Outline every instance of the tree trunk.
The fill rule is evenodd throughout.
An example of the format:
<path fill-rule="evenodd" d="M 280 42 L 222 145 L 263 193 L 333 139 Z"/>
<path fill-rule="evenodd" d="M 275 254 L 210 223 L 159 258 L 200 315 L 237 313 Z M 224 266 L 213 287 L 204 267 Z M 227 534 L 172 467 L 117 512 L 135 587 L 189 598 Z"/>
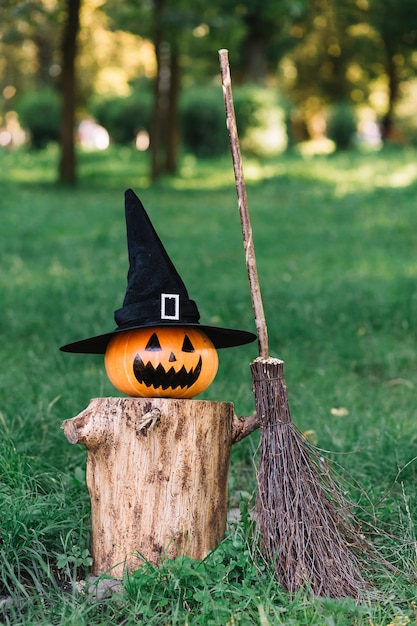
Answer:
<path fill-rule="evenodd" d="M 76 179 L 75 137 L 74 139 L 76 98 L 76 79 L 75 64 L 77 48 L 77 36 L 79 29 L 79 17 L 81 0 L 67 0 L 67 14 L 62 43 L 62 63 L 61 86 L 62 107 L 61 108 L 61 122 L 60 145 L 61 151 L 59 171 L 60 182 L 74 184 Z"/>
<path fill-rule="evenodd" d="M 153 113 L 151 122 L 150 135 L 151 176 L 151 180 L 156 180 L 159 176 L 161 172 L 161 159 L 160 155 L 164 129 L 163 124 L 164 114 L 163 110 L 165 105 L 166 95 L 166 81 L 168 74 L 167 67 L 164 68 L 165 58 L 164 50 L 166 47 L 163 41 L 163 36 L 161 24 L 164 5 L 164 0 L 155 0 L 154 5 L 154 18 L 153 41 L 155 51 L 157 66 L 157 73 L 154 82 L 154 94 Z"/>
<path fill-rule="evenodd" d="M 253 35 L 249 32 L 245 40 L 243 48 L 244 50 L 245 63 L 244 68 L 244 77 L 245 81 L 261 86 L 265 86 L 267 82 L 267 71 L 268 67 L 267 56 L 267 39 L 259 36 Z"/>
<path fill-rule="evenodd" d="M 155 79 L 153 114 L 150 133 L 151 179 L 154 181 L 162 175 L 175 172 L 177 168 L 179 144 L 178 115 L 178 102 L 180 87 L 180 69 L 178 59 L 178 51 L 163 27 L 163 15 L 165 7 L 165 0 L 154 0 L 154 17 L 153 40 L 157 63 L 157 75 Z"/>
<path fill-rule="evenodd" d="M 395 55 L 389 40 L 385 38 L 384 41 L 386 58 L 385 67 L 388 80 L 388 107 L 381 124 L 381 134 L 383 140 L 389 140 L 392 134 L 394 117 L 394 109 L 398 98 L 399 84 L 399 79 L 398 79 L 396 66 L 394 60 Z"/>
<path fill-rule="evenodd" d="M 179 56 L 177 51 L 172 48 L 170 58 L 170 74 L 169 97 L 166 126 L 167 130 L 166 137 L 166 171 L 169 173 L 175 173 L 177 169 L 179 141 L 178 104 L 180 88 L 180 68 L 178 58 Z"/>
<path fill-rule="evenodd" d="M 149 561 L 158 563 L 163 556 L 173 557 L 183 554 L 199 561 L 223 539 L 226 525 L 228 468 L 233 438 L 240 439 L 239 430 L 243 425 L 234 415 L 232 403 L 154 398 L 96 398 L 77 416 L 63 423 L 64 432 L 70 443 L 84 444 L 87 450 L 87 485 L 90 493 L 92 514 L 92 532 L 91 553 L 94 561 L 92 572 L 96 576 L 108 571 L 115 577 L 121 577 L 126 568 L 130 571 L 136 568 L 143 562 L 140 555 Z"/>

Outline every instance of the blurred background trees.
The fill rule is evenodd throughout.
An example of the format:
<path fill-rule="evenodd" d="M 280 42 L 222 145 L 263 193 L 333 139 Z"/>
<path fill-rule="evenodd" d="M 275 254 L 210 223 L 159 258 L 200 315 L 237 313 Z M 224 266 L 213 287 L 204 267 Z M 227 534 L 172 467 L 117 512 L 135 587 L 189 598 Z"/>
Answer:
<path fill-rule="evenodd" d="M 175 171 L 182 150 L 201 156 L 217 155 L 228 149 L 219 77 L 217 49 L 228 48 L 232 69 L 237 117 L 243 148 L 255 154 L 274 154 L 285 150 L 288 144 L 323 140 L 321 149 L 348 148 L 356 136 L 371 141 L 417 141 L 417 124 L 414 101 L 417 88 L 417 3 L 413 0 L 211 0 L 123 0 L 1 0 L 0 13 L 2 28 L 0 43 L 0 147 L 21 143 L 24 129 L 32 147 L 38 150 L 52 141 L 59 142 L 61 152 L 59 175 L 62 182 L 76 181 L 75 141 L 91 148 L 106 147 L 105 132 L 110 142 L 132 144 L 149 151 L 151 178 Z M 101 127 L 100 142 L 92 131 Z"/>

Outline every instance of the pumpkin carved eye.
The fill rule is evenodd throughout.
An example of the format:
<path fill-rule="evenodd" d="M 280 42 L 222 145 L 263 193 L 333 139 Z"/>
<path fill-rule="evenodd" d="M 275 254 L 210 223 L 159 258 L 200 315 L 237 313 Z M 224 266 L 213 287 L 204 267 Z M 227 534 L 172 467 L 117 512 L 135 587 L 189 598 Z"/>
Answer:
<path fill-rule="evenodd" d="M 183 343 L 182 350 L 184 352 L 189 352 L 187 353 L 195 352 L 195 350 L 188 336 L 189 335 L 185 335 Z"/>
<path fill-rule="evenodd" d="M 145 350 L 148 351 L 158 351 L 162 350 L 159 340 L 156 334 L 157 333 L 153 333 L 150 338 L 146 345 Z"/>
<path fill-rule="evenodd" d="M 200 329 L 177 327 L 159 327 L 127 331 L 116 334 L 108 345 L 105 356 L 105 366 L 109 379 L 117 389 L 130 396 L 188 398 L 199 394 L 211 384 L 217 372 L 218 362 L 217 352 L 212 343 Z"/>

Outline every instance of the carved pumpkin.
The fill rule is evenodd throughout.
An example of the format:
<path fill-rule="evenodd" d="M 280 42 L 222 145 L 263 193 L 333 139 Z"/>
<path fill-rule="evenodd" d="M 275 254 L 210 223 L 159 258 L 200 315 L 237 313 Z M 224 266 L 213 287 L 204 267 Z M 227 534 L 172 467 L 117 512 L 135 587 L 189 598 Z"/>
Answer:
<path fill-rule="evenodd" d="M 105 355 L 105 366 L 108 377 L 114 386 L 123 393 L 130 396 L 152 397 L 190 398 L 204 391 L 214 379 L 218 366 L 218 357 L 216 349 L 210 339 L 199 329 L 188 327 L 158 327 L 154 328 L 145 328 L 117 333 L 108 344 Z"/>

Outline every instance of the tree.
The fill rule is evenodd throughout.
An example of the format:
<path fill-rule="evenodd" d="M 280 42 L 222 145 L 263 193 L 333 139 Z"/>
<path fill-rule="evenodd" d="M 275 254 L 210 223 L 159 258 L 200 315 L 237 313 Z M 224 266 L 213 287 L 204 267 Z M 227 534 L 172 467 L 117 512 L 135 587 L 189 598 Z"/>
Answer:
<path fill-rule="evenodd" d="M 271 75 L 275 75 L 278 62 L 298 41 L 293 29 L 305 16 L 308 4 L 307 0 L 247 0 L 243 4 L 233 0 L 231 4 L 232 11 L 241 21 L 244 28 L 244 32 L 239 47 L 239 64 L 238 69 L 242 82 L 249 82 L 254 84 L 265 85 Z"/>
<path fill-rule="evenodd" d="M 26 79 L 26 88 L 43 89 L 59 89 L 62 96 L 60 142 L 61 153 L 59 168 L 59 178 L 61 182 L 71 183 L 75 182 L 76 172 L 74 134 L 77 89 L 75 72 L 76 44 L 79 25 L 80 0 L 66 0 L 65 6 L 62 0 L 47 2 L 43 0 L 28 0 L 17 4 L 11 0 L 4 0 L 2 7 L 2 18 L 6 18 L 7 28 L 1 41 L 2 50 L 7 52 L 3 84 L 6 80 L 15 87 L 20 87 Z M 31 71 L 28 78 L 24 79 L 24 70 L 11 61 L 19 56 L 14 54 L 25 42 L 30 42 L 35 52 L 31 60 L 25 62 L 30 64 Z M 59 46 L 59 33 L 63 34 Z"/>
<path fill-rule="evenodd" d="M 81 0 L 67 0 L 67 10 L 65 23 L 63 32 L 61 50 L 62 57 L 61 88 L 62 103 L 61 110 L 61 122 L 60 145 L 61 151 L 59 169 L 59 174 L 60 182 L 74 184 L 76 177 L 75 138 L 74 139 L 75 119 L 75 113 L 77 98 L 77 89 L 75 65 L 77 50 L 77 39 L 80 23 L 79 15 L 80 11 Z"/>
<path fill-rule="evenodd" d="M 178 145 L 178 101 L 180 86 L 180 74 L 178 62 L 178 53 L 177 38 L 169 35 L 166 25 L 166 0 L 155 0 L 154 4 L 152 38 L 154 44 L 157 63 L 157 72 L 154 82 L 154 103 L 150 134 L 151 156 L 151 177 L 153 181 L 165 172 L 173 173 L 177 167 Z"/>
<path fill-rule="evenodd" d="M 235 82 L 248 81 L 265 84 L 268 74 L 275 73 L 278 60 L 285 50 L 296 39 L 291 35 L 286 35 L 290 24 L 299 19 L 307 0 L 248 0 L 244 3 L 233 0 L 214 0 L 208 3 L 203 0 L 156 0 L 152 3 L 144 3 L 137 0 L 127 0 L 121 4 L 115 0 L 108 0 L 105 9 L 112 18 L 114 27 L 125 28 L 153 41 L 158 68 L 154 80 L 154 115 L 151 130 L 151 175 L 154 180 L 163 173 L 175 171 L 177 165 L 179 140 L 178 105 L 183 80 L 200 82 L 219 73 L 217 52 L 220 48 L 229 47 Z"/>
<path fill-rule="evenodd" d="M 408 79 L 411 75 L 415 75 L 416 65 L 412 58 L 417 46 L 417 3 L 413 0 L 368 0 L 364 4 L 364 17 L 379 35 L 382 45 L 384 57 L 384 65 L 388 86 L 388 106 L 382 121 L 382 133 L 384 138 L 389 138 L 393 125 L 393 119 L 396 104 L 399 98 L 399 86 L 401 81 Z"/>
<path fill-rule="evenodd" d="M 304 102 L 310 97 L 314 97 L 317 102 L 336 102 L 351 99 L 352 88 L 358 88 L 358 81 L 366 82 L 367 77 L 362 74 L 352 76 L 350 69 L 355 59 L 357 40 L 352 36 L 351 29 L 356 20 L 354 12 L 354 3 L 350 0 L 310 0 L 310 6 L 305 20 L 298 25 L 296 31 L 299 38 L 299 44 L 290 55 L 291 62 L 293 66 L 292 78 L 289 82 L 292 96 L 296 102 Z"/>
<path fill-rule="evenodd" d="M 150 39 L 153 43 L 156 60 L 156 73 L 153 80 L 153 92 L 154 96 L 153 111 L 150 133 L 151 167 L 151 177 L 154 181 L 163 171 L 176 170 L 176 160 L 174 135 L 176 124 L 168 124 L 168 119 L 175 116 L 176 93 L 177 83 L 173 85 L 171 79 L 173 68 L 175 77 L 176 75 L 174 64 L 176 60 L 176 54 L 172 55 L 172 47 L 166 33 L 165 22 L 166 0 L 155 0 L 151 3 L 143 3 L 138 0 L 128 0 L 122 4 L 115 0 L 109 0 L 104 7 L 111 21 L 113 29 L 123 29 Z"/>
<path fill-rule="evenodd" d="M 413 0 L 309 0 L 310 9 L 305 20 L 296 26 L 300 37 L 300 43 L 286 58 L 287 78 L 284 71 L 284 80 L 291 98 L 303 108 L 320 109 L 328 103 L 347 102 L 358 104 L 367 102 L 374 79 L 385 75 L 387 84 L 388 106 L 382 121 L 382 132 L 384 137 L 389 137 L 392 127 L 395 108 L 399 98 L 401 81 L 409 79 L 415 72 L 416 61 L 413 57 L 417 42 L 417 3 Z"/>
<path fill-rule="evenodd" d="M 2 26 L 0 37 L 0 93 L 7 87 L 14 95 L 3 103 L 4 108 L 13 108 L 21 95 L 29 89 L 56 88 L 57 76 L 54 70 L 58 61 L 56 52 L 59 28 L 59 2 L 46 3 L 42 0 L 27 0 L 23 2 L 17 2 L 13 0 L 3 0 L 0 4 L 0 22 Z M 0 115 L 2 108 L 0 104 Z"/>

